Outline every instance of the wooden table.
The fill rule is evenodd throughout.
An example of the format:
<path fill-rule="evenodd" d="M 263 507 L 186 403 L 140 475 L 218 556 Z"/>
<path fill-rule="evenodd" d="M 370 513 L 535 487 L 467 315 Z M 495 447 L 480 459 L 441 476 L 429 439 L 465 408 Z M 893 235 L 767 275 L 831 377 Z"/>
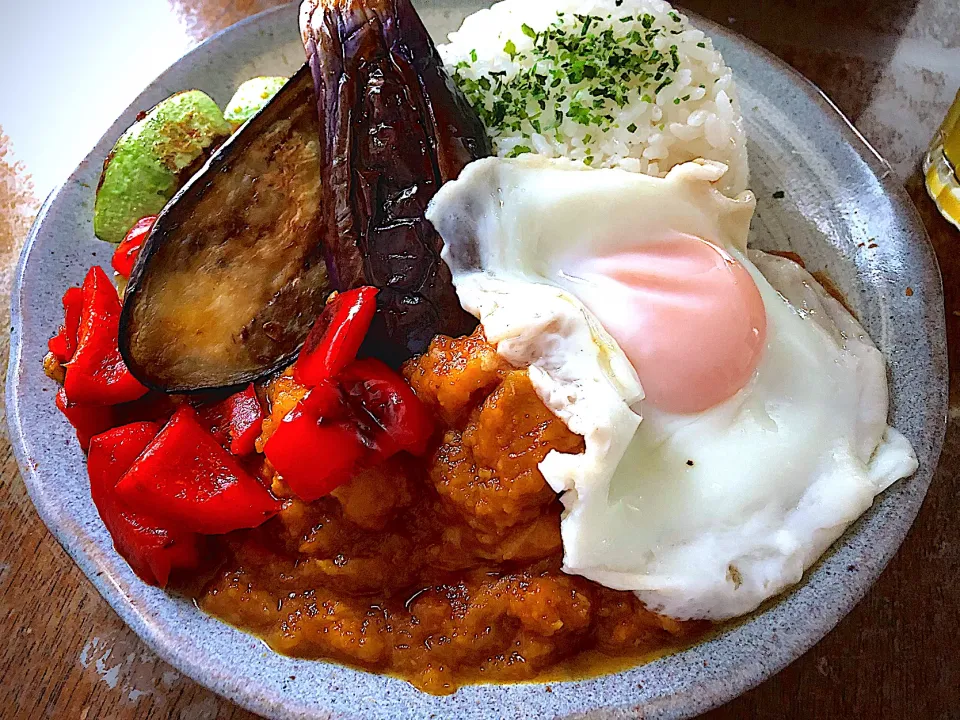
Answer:
<path fill-rule="evenodd" d="M 721 0 L 687 0 L 688 8 L 751 37 L 796 67 L 826 91 L 889 160 L 911 190 L 937 248 L 945 278 L 951 351 L 951 408 L 947 443 L 938 473 L 918 519 L 904 545 L 869 595 L 826 639 L 781 674 L 708 716 L 712 718 L 960 718 L 960 559 L 958 481 L 960 437 L 960 236 L 936 215 L 914 176 L 920 148 L 929 140 L 960 80 L 960 4 L 955 0 L 778 0 L 756 3 Z M 237 719 L 254 717 L 180 675 L 150 652 L 114 614 L 44 528 L 29 502 L 5 436 L 0 442 L 0 714 L 5 718 L 179 718 L 183 720 Z M 0 261 L 6 282 L 39 201 L 29 179 L 32 167 L 14 162 L 0 124 Z M 197 40 L 276 3 L 271 0 L 170 0 L 159 8 L 174 15 L 187 36 Z M 108 43 L 128 28 L 104 28 L 96 43 Z M 34 53 L 48 53 L 41 27 L 35 27 Z M 8 337 L 4 327 L 0 350 L 5 365 Z M 0 123 L 8 119 L 8 106 L 0 103 Z M 0 66 L 5 76 L 18 69 Z M 8 292 L 1 293 L 5 313 Z"/>

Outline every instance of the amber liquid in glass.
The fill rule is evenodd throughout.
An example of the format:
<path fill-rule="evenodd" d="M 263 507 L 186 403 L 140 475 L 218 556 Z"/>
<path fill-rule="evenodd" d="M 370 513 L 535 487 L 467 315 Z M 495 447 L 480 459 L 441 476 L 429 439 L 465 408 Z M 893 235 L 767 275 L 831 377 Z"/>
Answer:
<path fill-rule="evenodd" d="M 924 158 L 923 167 L 926 189 L 943 216 L 956 227 L 960 229 L 960 167 L 960 90 L 957 95 L 944 121 L 934 137 Z"/>

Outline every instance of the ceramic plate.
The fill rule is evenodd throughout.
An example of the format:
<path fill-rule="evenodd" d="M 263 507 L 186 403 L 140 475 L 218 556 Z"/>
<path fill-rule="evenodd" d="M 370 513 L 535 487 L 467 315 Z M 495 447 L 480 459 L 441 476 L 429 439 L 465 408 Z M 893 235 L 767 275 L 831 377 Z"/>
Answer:
<path fill-rule="evenodd" d="M 21 256 L 13 300 L 13 329 L 7 393 L 11 437 L 28 490 L 43 520 L 118 614 L 167 662 L 213 690 L 262 715 L 277 718 L 545 718 L 678 718 L 692 716 L 728 700 L 784 667 L 819 640 L 860 599 L 899 546 L 919 508 L 937 462 L 945 426 L 947 372 L 940 274 L 923 228 L 890 168 L 815 87 L 764 51 L 728 31 L 696 18 L 694 22 L 710 33 L 737 77 L 748 134 L 753 186 L 759 200 L 751 237 L 755 247 L 797 251 L 812 270 L 828 274 L 889 360 L 892 424 L 909 437 L 921 460 L 917 474 L 891 487 L 805 578 L 802 584 L 770 607 L 693 648 L 617 675 L 575 682 L 551 683 L 552 693 L 539 684 L 466 687 L 448 698 L 424 695 L 405 682 L 328 663 L 285 658 L 270 652 L 262 642 L 200 613 L 193 604 L 142 584 L 115 552 L 91 502 L 83 458 L 72 431 L 53 403 L 55 387 L 41 372 L 47 341 L 63 318 L 60 299 L 66 287 L 79 284 L 89 265 L 109 262 L 112 247 L 95 239 L 91 228 L 94 192 L 105 155 L 138 112 L 181 89 L 201 88 L 223 105 L 240 82 L 256 75 L 291 74 L 303 61 L 295 6 L 285 6 L 238 23 L 187 54 L 146 89 L 43 207 Z M 478 2 L 418 2 L 434 37 L 444 37 Z"/>

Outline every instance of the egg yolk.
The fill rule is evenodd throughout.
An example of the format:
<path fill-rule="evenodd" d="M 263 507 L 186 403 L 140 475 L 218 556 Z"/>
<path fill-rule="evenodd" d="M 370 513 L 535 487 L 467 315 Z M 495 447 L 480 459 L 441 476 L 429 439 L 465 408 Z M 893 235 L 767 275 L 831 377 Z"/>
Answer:
<path fill-rule="evenodd" d="M 710 408 L 734 395 L 749 382 L 760 361 L 766 337 L 766 315 L 760 291 L 744 266 L 719 247 L 699 237 L 679 233 L 671 237 L 624 248 L 610 254 L 578 259 L 562 269 L 565 276 L 576 285 L 575 293 L 616 340 L 636 370 L 646 394 L 646 401 L 665 412 L 696 413 Z"/>

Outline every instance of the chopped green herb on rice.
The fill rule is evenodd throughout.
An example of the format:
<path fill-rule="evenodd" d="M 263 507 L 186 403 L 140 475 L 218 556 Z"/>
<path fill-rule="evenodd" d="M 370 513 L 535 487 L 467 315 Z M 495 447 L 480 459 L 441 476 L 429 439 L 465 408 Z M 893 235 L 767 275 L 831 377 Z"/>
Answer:
<path fill-rule="evenodd" d="M 595 167 L 615 167 L 662 176 L 675 164 L 700 157 L 724 162 L 731 169 L 722 182 L 724 191 L 735 194 L 747 186 L 747 164 L 742 122 L 731 72 L 704 33 L 690 26 L 686 18 L 658 0 L 507 0 L 470 16 L 440 49 L 449 72 L 478 112 L 492 138 L 499 155 L 512 158 L 527 153 L 580 160 Z"/>

